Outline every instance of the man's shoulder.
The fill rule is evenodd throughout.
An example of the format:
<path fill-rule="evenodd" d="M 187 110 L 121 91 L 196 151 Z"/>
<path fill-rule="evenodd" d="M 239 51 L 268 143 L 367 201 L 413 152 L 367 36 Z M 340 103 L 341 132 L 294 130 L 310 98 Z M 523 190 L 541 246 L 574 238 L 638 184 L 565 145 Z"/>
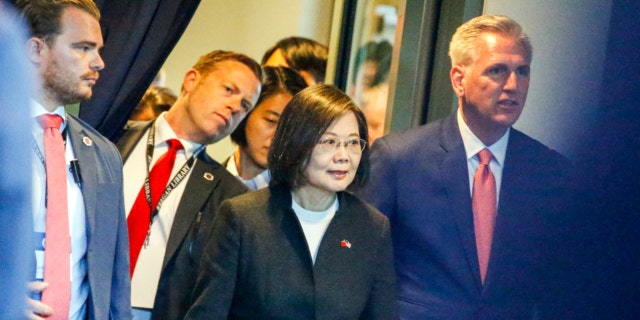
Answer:
<path fill-rule="evenodd" d="M 508 146 L 511 150 L 526 154 L 533 157 L 542 157 L 560 162 L 564 161 L 568 161 L 568 159 L 558 152 L 532 137 L 516 129 L 512 128 L 510 133 L 509 144 Z"/>
<path fill-rule="evenodd" d="M 82 120 L 72 115 L 68 115 L 70 129 L 79 131 L 82 136 L 80 139 L 82 139 L 81 143 L 88 146 L 93 146 L 98 149 L 100 149 L 102 153 L 116 155 L 120 157 L 115 144 L 105 137 L 99 132 L 94 128 Z"/>
<path fill-rule="evenodd" d="M 107 143 L 113 145 L 113 143 L 105 137 L 99 132 L 94 128 L 85 122 L 81 119 L 75 116 L 69 114 L 68 117 L 70 126 L 75 128 L 82 129 L 82 133 L 86 135 L 94 141 L 101 143 Z"/>
<path fill-rule="evenodd" d="M 222 188 L 224 192 L 236 194 L 242 194 L 249 190 L 244 183 L 243 183 L 229 172 L 226 167 L 210 157 L 206 150 L 204 150 L 197 155 L 198 161 L 204 168 L 206 172 L 203 175 L 204 178 L 218 179 L 220 181 L 218 188 Z M 205 174 L 210 172 L 211 176 Z"/>
<path fill-rule="evenodd" d="M 424 151 L 433 149 L 440 144 L 443 138 L 443 133 L 448 130 L 446 128 L 448 125 L 447 118 L 445 118 L 423 125 L 412 128 L 402 131 L 391 133 L 377 140 L 376 143 L 384 145 L 392 152 L 414 152 L 418 150 Z"/>
<path fill-rule="evenodd" d="M 565 174 L 570 170 L 571 163 L 570 160 L 556 150 L 552 149 L 541 142 L 520 131 L 512 128 L 507 149 L 507 157 L 506 161 L 510 161 L 514 160 L 531 166 L 535 166 L 540 168 L 544 167 L 545 171 Z"/>

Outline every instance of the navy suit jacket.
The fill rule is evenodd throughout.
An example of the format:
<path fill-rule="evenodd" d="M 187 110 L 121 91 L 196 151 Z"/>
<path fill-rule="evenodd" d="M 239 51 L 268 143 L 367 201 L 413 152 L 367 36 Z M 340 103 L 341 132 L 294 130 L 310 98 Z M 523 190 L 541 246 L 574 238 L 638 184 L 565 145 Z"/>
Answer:
<path fill-rule="evenodd" d="M 374 208 L 346 192 L 338 192 L 340 206 L 323 237 L 314 264 L 301 226 L 291 206 L 291 194 L 288 188 L 278 187 L 269 187 L 226 201 L 220 208 L 209 244 L 206 250 L 194 296 L 196 300 L 185 319 L 395 319 L 394 296 L 395 282 L 388 220 Z M 349 246 L 340 244 L 344 240 L 349 242 Z"/>
<path fill-rule="evenodd" d="M 171 230 L 165 254 L 152 313 L 152 319 L 182 319 L 190 305 L 191 294 L 195 283 L 204 245 L 210 231 L 215 213 L 222 201 L 249 191 L 245 185 L 203 151 L 195 162 L 178 207 Z M 117 144 L 125 162 L 137 143 L 151 126 L 151 122 L 140 122 L 128 128 Z M 212 175 L 213 179 L 206 179 Z"/>
<path fill-rule="evenodd" d="M 390 218 L 398 282 L 398 302 L 401 319 L 527 319 L 552 315 L 551 306 L 553 298 L 549 289 L 559 264 L 553 249 L 563 232 L 563 212 L 561 208 L 568 164 L 565 158 L 515 129 L 511 128 L 503 171 L 502 184 L 490 260 L 484 286 L 481 282 L 476 249 L 466 155 L 454 113 L 446 119 L 399 134 L 392 134 L 376 141 L 372 149 L 371 178 L 362 195 Z"/>
<path fill-rule="evenodd" d="M 87 243 L 88 243 L 86 256 L 88 279 L 90 290 L 88 301 L 88 319 L 104 320 L 113 319 L 131 319 L 130 298 L 129 251 L 127 226 L 124 210 L 122 182 L 122 161 L 115 146 L 90 126 L 72 115 L 68 115 L 68 134 L 76 157 L 81 168 L 82 182 L 81 188 L 86 212 Z"/>

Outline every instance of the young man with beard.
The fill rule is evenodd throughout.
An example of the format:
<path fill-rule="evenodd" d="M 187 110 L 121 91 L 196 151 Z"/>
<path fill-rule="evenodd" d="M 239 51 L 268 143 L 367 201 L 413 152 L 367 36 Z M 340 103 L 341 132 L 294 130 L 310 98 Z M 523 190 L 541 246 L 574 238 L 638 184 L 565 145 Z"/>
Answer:
<path fill-rule="evenodd" d="M 105 66 L 99 52 L 104 44 L 99 23 L 100 12 L 92 0 L 29 0 L 16 2 L 30 26 L 31 36 L 27 42 L 27 56 L 41 77 L 39 95 L 32 98 L 33 138 L 32 146 L 34 203 L 33 218 L 36 241 L 34 280 L 29 286 L 33 293 L 29 301 L 30 318 L 65 319 L 130 319 L 130 289 L 127 235 L 122 188 L 122 161 L 114 145 L 88 125 L 65 111 L 65 105 L 79 102 L 90 98 L 100 72 Z"/>

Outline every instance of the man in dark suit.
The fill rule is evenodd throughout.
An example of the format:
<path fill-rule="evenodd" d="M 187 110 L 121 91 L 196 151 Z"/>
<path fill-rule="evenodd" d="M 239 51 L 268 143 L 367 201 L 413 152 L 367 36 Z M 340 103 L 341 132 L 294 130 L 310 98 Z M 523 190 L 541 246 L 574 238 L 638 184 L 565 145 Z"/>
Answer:
<path fill-rule="evenodd" d="M 185 74 L 180 95 L 168 112 L 162 114 L 153 121 L 140 123 L 129 128 L 117 143 L 124 160 L 125 205 L 130 238 L 132 285 L 132 302 L 134 319 L 182 319 L 189 306 L 191 292 L 195 283 L 204 241 L 212 224 L 214 214 L 221 201 L 246 192 L 246 187 L 222 166 L 207 155 L 204 149 L 208 144 L 216 142 L 230 134 L 256 103 L 259 95 L 262 72 L 258 63 L 245 55 L 226 51 L 214 51 L 205 55 Z M 164 159 L 174 158 L 169 163 Z M 165 172 L 163 179 L 159 172 Z"/>
<path fill-rule="evenodd" d="M 522 112 L 528 91 L 532 48 L 528 38 L 516 22 L 505 16 L 480 16 L 460 26 L 452 38 L 449 52 L 452 62 L 450 79 L 458 100 L 458 111 L 442 120 L 399 134 L 392 134 L 377 141 L 373 147 L 371 179 L 362 195 L 390 218 L 398 282 L 398 306 L 401 319 L 527 319 L 551 316 L 552 278 L 556 274 L 554 248 L 563 230 L 562 198 L 568 165 L 565 158 L 512 127 Z"/>
<path fill-rule="evenodd" d="M 116 147 L 87 124 L 65 112 L 64 104 L 72 104 L 91 97 L 92 89 L 105 65 L 98 52 L 104 44 L 99 23 L 100 13 L 92 0 L 57 1 L 30 0 L 17 2 L 30 26 L 31 36 L 27 42 L 27 56 L 41 76 L 39 96 L 32 98 L 33 135 L 34 201 L 33 219 L 36 242 L 36 267 L 33 271 L 35 281 L 29 285 L 34 293 L 29 305 L 32 313 L 57 319 L 130 319 L 130 280 L 127 275 L 129 268 L 128 245 L 122 188 L 122 162 Z M 42 127 L 46 119 L 52 119 L 56 126 Z M 59 179 L 49 179 L 55 172 L 60 173 Z M 56 158 L 60 166 L 52 165 Z M 53 248 L 64 248 L 60 252 Z M 51 189 L 51 184 L 59 184 Z"/>

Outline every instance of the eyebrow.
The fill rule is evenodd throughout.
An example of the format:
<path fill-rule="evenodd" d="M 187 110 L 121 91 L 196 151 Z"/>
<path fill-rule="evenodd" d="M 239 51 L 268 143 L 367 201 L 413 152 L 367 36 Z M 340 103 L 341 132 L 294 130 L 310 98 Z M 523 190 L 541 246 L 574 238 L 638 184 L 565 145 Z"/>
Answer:
<path fill-rule="evenodd" d="M 336 137 L 340 137 L 335 133 L 327 131 L 322 134 L 322 136 L 327 135 L 331 135 Z M 347 136 L 350 137 L 354 136 L 356 137 L 360 137 L 360 136 L 359 132 L 353 132 L 355 133 L 351 133 Z"/>
<path fill-rule="evenodd" d="M 100 49 L 104 48 L 104 45 L 98 47 L 97 43 L 92 41 L 80 41 L 72 43 L 72 46 L 86 45 L 91 47 Z"/>

